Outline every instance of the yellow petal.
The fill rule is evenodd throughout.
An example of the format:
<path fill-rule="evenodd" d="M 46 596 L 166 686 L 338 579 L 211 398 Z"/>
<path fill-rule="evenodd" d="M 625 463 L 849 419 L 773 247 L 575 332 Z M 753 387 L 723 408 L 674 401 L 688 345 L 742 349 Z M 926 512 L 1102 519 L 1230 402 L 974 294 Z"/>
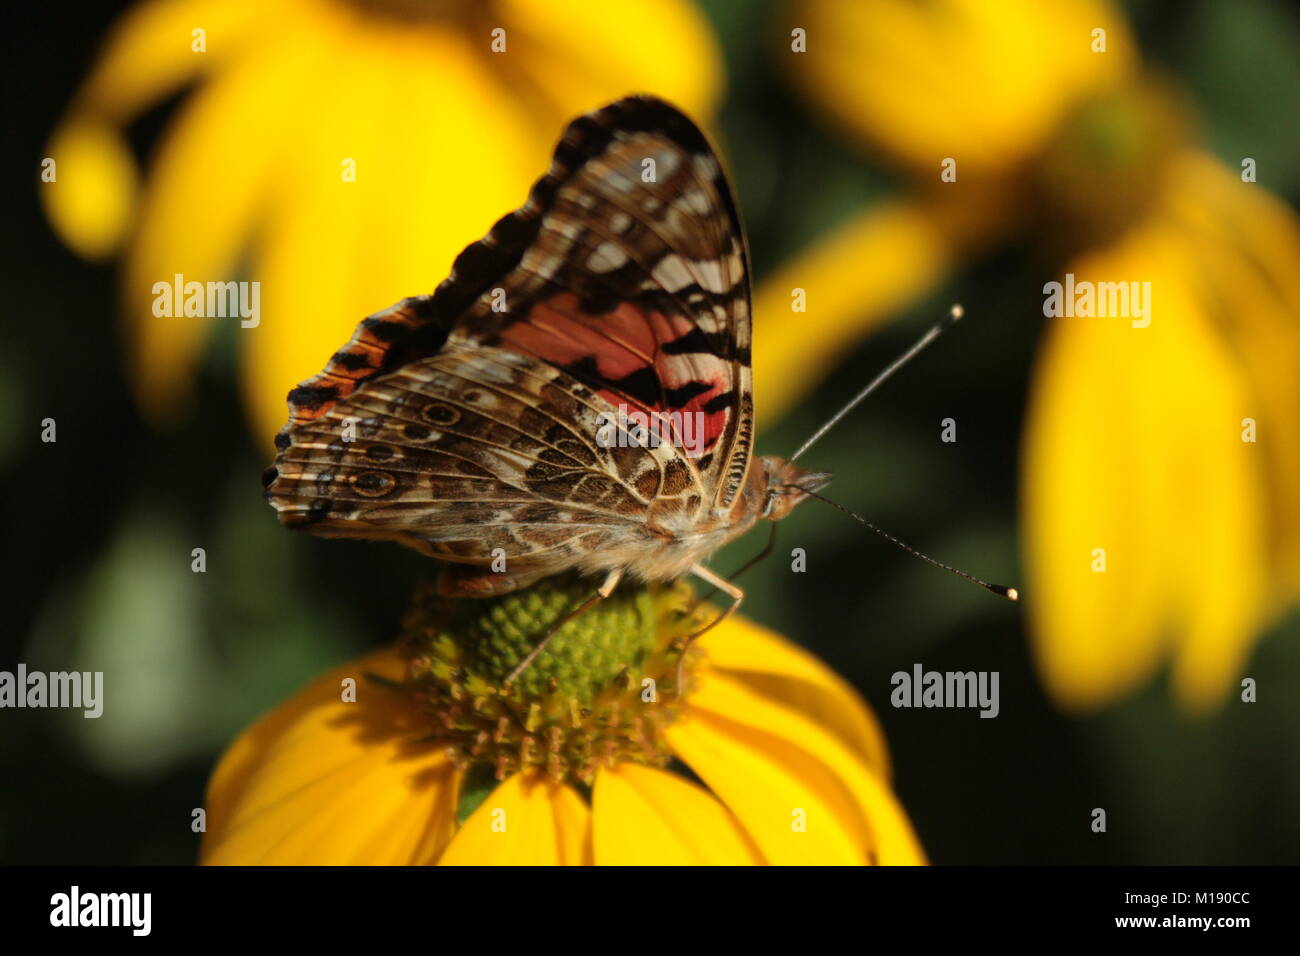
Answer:
<path fill-rule="evenodd" d="M 307 30 L 286 34 L 223 72 L 187 101 L 159 147 L 141 209 L 139 230 L 124 269 L 123 298 L 128 335 L 130 378 L 143 408 L 157 423 L 170 423 L 183 416 L 201 345 L 216 325 L 236 337 L 256 334 L 256 329 L 240 327 L 241 317 L 220 318 L 154 314 L 154 283 L 172 283 L 176 274 L 200 283 L 261 278 L 236 273 L 262 203 L 294 187 L 289 159 L 299 147 L 293 136 L 303 105 L 302 98 L 318 76 L 330 70 L 343 34 L 314 24 Z M 260 307 L 265 312 L 265 288 Z"/>
<path fill-rule="evenodd" d="M 687 718 L 666 731 L 673 749 L 729 808 L 770 863 L 906 864 L 923 863 L 925 859 L 906 817 L 883 781 L 834 736 L 803 716 L 716 673 L 700 672 Z"/>
<path fill-rule="evenodd" d="M 591 865 L 592 859 L 590 811 L 579 795 L 569 786 L 544 780 L 530 780 L 517 773 L 498 786 L 465 822 L 439 861 L 439 865 Z"/>
<path fill-rule="evenodd" d="M 865 0 L 851 4 L 828 0 L 808 0 L 790 5 L 782 18 L 780 60 L 805 94 L 854 133 L 937 180 L 942 158 L 956 158 L 960 175 L 979 175 L 1006 169 L 1029 156 L 1048 136 L 1066 110 L 1084 96 L 1112 88 L 1133 73 L 1135 56 L 1132 39 L 1121 16 L 1110 3 L 1085 0 L 1047 4 L 1038 0 L 958 0 L 921 4 L 905 0 Z M 791 51 L 789 33 L 797 27 L 807 31 L 807 52 Z M 1093 29 L 1106 29 L 1106 53 L 1093 53 Z"/>
<path fill-rule="evenodd" d="M 888 781 L 890 773 L 887 745 L 879 725 L 863 700 L 849 684 L 806 651 L 775 633 L 743 617 L 732 617 L 702 637 L 699 645 L 706 650 L 708 664 L 760 694 L 773 699 L 804 715 L 831 732 L 865 759 L 870 767 Z"/>
<path fill-rule="evenodd" d="M 115 123 L 123 123 L 196 75 L 244 52 L 246 43 L 255 42 L 258 34 L 295 27 L 295 15 L 302 4 L 289 0 L 272 5 L 248 0 L 152 0 L 132 6 L 113 27 L 101 54 L 78 95 L 78 108 L 94 112 Z M 202 40 L 207 52 L 195 52 L 195 30 L 203 30 Z M 267 22 L 282 17 L 282 26 Z"/>
<path fill-rule="evenodd" d="M 722 84 L 722 56 L 707 19 L 694 4 L 675 0 L 628 0 L 615 4 L 594 0 L 505 0 L 497 8 L 507 33 L 507 52 L 495 55 L 503 71 L 522 71 L 512 92 L 520 89 L 541 92 L 553 112 L 541 119 L 548 123 L 565 119 L 631 93 L 650 92 L 664 98 L 704 121 L 716 107 Z"/>
<path fill-rule="evenodd" d="M 1168 193 L 1176 220 L 1185 232 L 1195 261 L 1192 271 L 1200 280 L 1200 296 L 1221 334 L 1232 342 L 1248 372 L 1252 401 L 1249 416 L 1257 422 L 1258 439 L 1255 445 L 1268 499 L 1273 602 L 1280 606 L 1300 598 L 1300 268 L 1300 222 L 1292 209 L 1259 184 L 1241 182 L 1240 175 L 1205 155 L 1189 151 L 1172 172 Z"/>
<path fill-rule="evenodd" d="M 135 165 L 125 142 L 114 128 L 88 115 L 78 114 L 68 119 L 56 132 L 46 150 L 46 158 L 54 161 L 54 180 L 39 183 L 39 191 L 47 216 L 62 239 L 76 252 L 87 259 L 100 260 L 114 252 L 128 229 L 138 186 Z"/>
<path fill-rule="evenodd" d="M 968 189 L 949 197 L 884 202 L 872 207 L 780 268 L 756 289 L 754 308 L 756 411 L 760 424 L 774 420 L 805 395 L 844 359 L 862 337 L 941 281 L 961 258 L 985 246 L 1009 227 L 1016 202 L 1012 194 L 993 188 Z M 806 314 L 793 314 L 796 288 L 803 290 Z"/>
<path fill-rule="evenodd" d="M 1205 314 L 1206 302 L 1181 228 L 1155 221 L 1114 247 L 1070 266 L 1079 281 L 1151 281 L 1151 326 L 1135 329 L 1128 318 L 1055 318 L 1038 365 L 1024 447 L 1024 512 L 1031 620 L 1038 660 L 1049 687 L 1066 706 L 1097 706 L 1146 679 L 1163 658 L 1168 641 L 1176 647 L 1175 688 L 1186 704 L 1203 707 L 1219 699 L 1235 676 L 1263 613 L 1264 543 L 1257 453 L 1240 439 L 1240 420 L 1251 403 L 1241 369 Z"/>
<path fill-rule="evenodd" d="M 205 802 L 208 824 L 200 859 L 206 864 L 400 864 L 432 861 L 451 838 L 459 778 L 442 753 L 432 745 L 415 743 L 425 733 L 419 714 L 404 695 L 367 679 L 366 673 L 400 680 L 404 667 L 394 652 L 386 651 L 330 672 L 248 730 L 231 747 L 215 769 Z M 356 681 L 356 702 L 342 700 L 344 677 Z"/>
<path fill-rule="evenodd" d="M 730 812 L 705 790 L 671 773 L 648 767 L 626 763 L 598 772 L 593 792 L 593 833 L 594 857 L 597 865 L 758 865 L 763 859 Z"/>
<path fill-rule="evenodd" d="M 244 390 L 258 433 L 267 444 L 286 419 L 285 396 L 292 387 L 320 371 L 362 318 L 408 296 L 430 292 L 448 273 L 455 255 L 485 232 L 507 210 L 521 204 L 539 168 L 521 163 L 516 144 L 528 142 L 529 128 L 457 37 L 430 29 L 406 38 L 371 26 L 350 35 L 304 111 L 295 154 L 284 163 L 283 174 L 294 188 L 280 196 L 266 226 L 266 240 L 255 264 L 255 277 L 263 281 L 263 322 L 241 338 L 248 348 Z M 342 160 L 356 160 L 356 182 L 343 180 Z"/>

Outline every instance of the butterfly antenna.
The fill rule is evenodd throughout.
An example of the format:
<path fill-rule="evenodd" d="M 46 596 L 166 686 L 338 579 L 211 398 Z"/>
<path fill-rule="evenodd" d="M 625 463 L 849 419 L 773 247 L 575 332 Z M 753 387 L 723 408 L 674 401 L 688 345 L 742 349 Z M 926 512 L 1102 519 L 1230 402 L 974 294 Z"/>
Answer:
<path fill-rule="evenodd" d="M 972 582 L 994 594 L 1004 597 L 1012 601 L 1018 601 L 1020 592 L 1015 588 L 989 583 L 970 574 L 935 560 L 910 546 L 895 536 L 885 531 L 863 517 L 816 492 L 795 484 L 788 484 L 783 487 L 795 489 L 828 504 L 853 518 L 908 553 L 936 567 Z"/>
<path fill-rule="evenodd" d="M 876 376 L 873 380 L 829 420 L 818 429 L 788 460 L 793 462 L 873 392 L 926 347 L 944 331 L 962 318 L 964 311 L 960 304 L 953 304 L 947 315 L 932 326 L 905 352 Z"/>

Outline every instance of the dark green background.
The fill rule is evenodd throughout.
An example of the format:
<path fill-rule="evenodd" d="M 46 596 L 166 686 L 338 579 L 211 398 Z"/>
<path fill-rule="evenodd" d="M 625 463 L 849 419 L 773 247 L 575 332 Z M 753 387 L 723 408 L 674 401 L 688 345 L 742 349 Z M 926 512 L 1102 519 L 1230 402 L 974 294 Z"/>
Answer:
<path fill-rule="evenodd" d="M 36 174 L 45 141 L 113 13 L 91 5 L 70 16 L 30 17 L 6 35 L 4 316 L 0 385 L 4 620 L 0 668 L 106 670 L 107 715 L 96 722 L 67 711 L 0 711 L 0 862 L 189 862 L 197 846 L 189 824 L 213 761 L 242 727 L 324 669 L 389 640 L 428 561 L 395 546 L 312 539 L 283 532 L 261 498 L 258 477 L 268 458 L 250 438 L 238 399 L 233 337 L 208 353 L 196 418 L 177 435 L 161 436 L 143 425 L 123 382 L 112 267 L 88 267 L 57 242 L 37 209 Z M 781 526 L 781 553 L 807 548 L 809 573 L 796 576 L 779 556 L 749 575 L 746 613 L 809 647 L 863 691 L 885 726 L 896 764 L 896 788 L 934 862 L 942 863 L 1294 863 L 1300 860 L 1299 614 L 1261 638 L 1245 671 L 1262 685 L 1258 704 L 1228 703 L 1213 717 L 1189 720 L 1172 707 L 1163 678 L 1094 718 L 1067 719 L 1045 697 L 1033 673 L 1018 609 L 908 558 L 828 508 L 812 501 Z M 976 264 L 866 342 L 801 407 L 759 437 L 759 452 L 785 455 L 955 299 L 972 316 L 821 443 L 804 463 L 836 473 L 829 493 L 925 550 L 997 581 L 1019 582 L 1016 530 L 1017 454 L 1028 379 L 1041 327 L 1041 267 L 1029 250 L 1010 247 Z M 727 53 L 731 87 L 721 121 L 760 276 L 895 185 L 814 118 L 773 71 L 771 5 L 709 2 Z M 1235 168 L 1243 154 L 1260 157 L 1264 184 L 1294 203 L 1300 199 L 1300 21 L 1285 3 L 1146 2 L 1130 5 L 1146 58 L 1176 74 L 1197 96 L 1210 145 Z M 917 662 L 931 669 L 1001 671 L 1001 715 L 984 721 L 972 711 L 891 709 L 889 674 Z M 132 127 L 142 151 L 164 124 L 174 100 Z M 719 557 L 714 566 L 727 571 L 762 545 L 761 531 Z M 939 443 L 938 420 L 960 414 L 959 442 Z M 207 549 L 208 573 L 190 573 L 190 548 Z M 1109 833 L 1090 832 L 1090 810 L 1107 808 Z M 44 417 L 58 420 L 58 444 L 39 442 Z"/>

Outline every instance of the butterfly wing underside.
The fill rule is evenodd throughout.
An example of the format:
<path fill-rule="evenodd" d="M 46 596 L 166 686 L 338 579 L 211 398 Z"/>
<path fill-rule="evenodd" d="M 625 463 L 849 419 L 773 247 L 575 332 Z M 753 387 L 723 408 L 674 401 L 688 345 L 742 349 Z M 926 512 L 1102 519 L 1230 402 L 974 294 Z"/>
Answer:
<path fill-rule="evenodd" d="M 748 261 L 737 210 L 719 162 L 700 131 L 676 110 L 655 98 L 632 97 L 575 120 L 566 130 L 547 173 L 535 184 L 526 203 L 457 257 L 451 276 L 430 296 L 413 297 L 364 320 L 323 372 L 290 392 L 290 422 L 277 438 L 278 457 L 267 477 L 267 495 L 285 523 L 326 535 L 395 539 L 445 561 L 482 566 L 504 556 L 513 571 L 537 577 L 575 566 L 596 567 L 599 556 L 663 543 L 664 530 L 718 523 L 732 507 L 749 467 L 752 430 Z M 664 440 L 648 446 L 601 441 L 602 425 L 627 411 L 660 418 Z"/>

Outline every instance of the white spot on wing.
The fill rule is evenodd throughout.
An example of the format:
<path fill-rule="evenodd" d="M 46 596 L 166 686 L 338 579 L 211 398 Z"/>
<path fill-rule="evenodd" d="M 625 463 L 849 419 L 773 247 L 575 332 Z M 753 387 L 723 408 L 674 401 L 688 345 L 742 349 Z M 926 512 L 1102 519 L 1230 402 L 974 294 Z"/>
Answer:
<path fill-rule="evenodd" d="M 587 265 L 594 273 L 608 273 L 623 266 L 628 260 L 628 255 L 624 248 L 615 243 L 607 241 L 599 244 L 594 252 L 588 257 Z"/>
<path fill-rule="evenodd" d="M 669 292 L 677 292 L 697 282 L 705 291 L 717 294 L 729 291 L 730 285 L 723 271 L 722 264 L 716 260 L 691 260 L 689 263 L 676 253 L 664 257 L 655 266 L 652 275 L 653 279 Z"/>
<path fill-rule="evenodd" d="M 687 208 L 698 215 L 708 215 L 712 211 L 713 206 L 702 189 L 692 189 L 685 192 L 680 196 L 679 201 Z"/>

